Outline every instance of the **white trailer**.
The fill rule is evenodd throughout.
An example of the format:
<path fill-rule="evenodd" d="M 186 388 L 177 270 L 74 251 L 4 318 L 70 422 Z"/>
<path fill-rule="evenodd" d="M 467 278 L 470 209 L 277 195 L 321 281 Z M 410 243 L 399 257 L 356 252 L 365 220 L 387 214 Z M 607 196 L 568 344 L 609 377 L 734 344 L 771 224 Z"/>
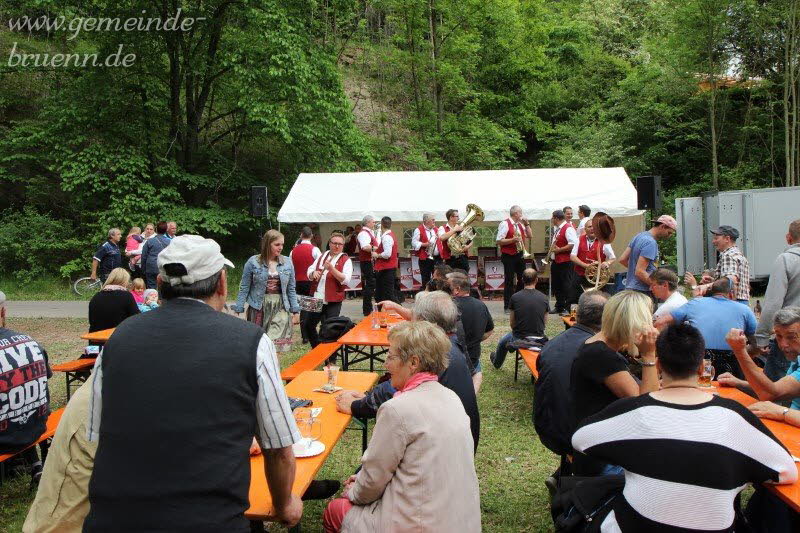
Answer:
<path fill-rule="evenodd" d="M 675 199 L 676 217 L 679 225 L 677 235 L 678 267 L 680 275 L 687 270 L 696 274 L 707 268 L 713 269 L 717 262 L 717 253 L 712 244 L 710 230 L 722 225 L 732 226 L 741 232 L 737 244 L 750 263 L 751 282 L 766 282 L 768 278 L 776 256 L 786 248 L 785 236 L 790 222 L 800 218 L 800 187 L 787 187 L 703 193 L 702 197 L 680 198 Z"/>

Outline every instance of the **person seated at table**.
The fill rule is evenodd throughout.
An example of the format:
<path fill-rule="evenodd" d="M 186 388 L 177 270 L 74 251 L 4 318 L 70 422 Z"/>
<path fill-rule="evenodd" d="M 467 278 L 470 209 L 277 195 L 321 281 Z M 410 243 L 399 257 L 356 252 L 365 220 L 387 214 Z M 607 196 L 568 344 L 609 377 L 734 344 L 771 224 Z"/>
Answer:
<path fill-rule="evenodd" d="M 586 418 L 597 413 L 618 399 L 635 396 L 657 390 L 659 386 L 655 360 L 655 341 L 658 333 L 652 325 L 652 304 L 649 297 L 637 291 L 623 291 L 612 296 L 604 306 L 600 331 L 587 339 L 579 351 L 571 370 L 571 392 L 574 411 L 573 427 Z M 576 475 L 590 476 L 620 473 L 620 467 L 587 456 L 581 453 L 574 453 L 573 466 Z M 641 356 L 642 380 L 638 383 L 628 368 L 628 361 L 620 351 L 627 351 L 628 355 L 634 357 Z"/>
<path fill-rule="evenodd" d="M 650 531 L 733 531 L 735 517 L 734 500 L 749 483 L 794 483 L 797 479 L 797 468 L 787 450 L 761 421 L 743 406 L 732 400 L 713 395 L 698 388 L 698 377 L 702 367 L 705 348 L 701 333 L 689 324 L 668 326 L 656 340 L 656 366 L 662 377 L 662 388 L 639 396 L 618 400 L 582 421 L 572 438 L 573 448 L 602 463 L 620 465 L 625 474 L 625 485 L 621 495 L 614 499 L 611 511 L 602 521 L 600 530 L 629 532 Z"/>
<path fill-rule="evenodd" d="M 726 335 L 731 328 L 743 329 L 746 335 L 752 337 L 750 345 L 756 347 L 754 334 L 757 326 L 757 321 L 752 311 L 748 306 L 733 300 L 732 284 L 729 278 L 724 277 L 712 282 L 710 292 L 712 296 L 696 298 L 656 320 L 656 327 L 662 329 L 667 325 L 673 323 L 689 322 L 701 331 L 706 345 L 706 356 L 711 359 L 717 376 L 728 372 L 739 378 L 745 378 L 737 362 L 726 341 Z"/>
<path fill-rule="evenodd" d="M 523 289 L 513 294 L 509 303 L 509 323 L 512 331 L 503 336 L 498 343 L 495 353 L 490 358 L 493 365 L 497 370 L 501 368 L 509 351 L 507 347 L 508 343 L 525 339 L 530 336 L 543 336 L 547 317 L 549 310 L 549 298 L 536 289 L 538 278 L 537 270 L 530 268 L 526 268 L 522 275 L 524 285 Z"/>
<path fill-rule="evenodd" d="M 448 335 L 451 344 L 448 356 L 448 365 L 445 371 L 439 375 L 439 383 L 455 392 L 461 401 L 465 411 L 470 418 L 470 425 L 475 449 L 477 449 L 480 430 L 480 419 L 477 401 L 465 352 L 456 335 L 456 325 L 458 317 L 457 307 L 449 295 L 441 291 L 435 291 L 427 294 L 425 298 L 416 300 L 412 316 L 409 320 L 425 321 L 437 325 Z M 360 418 L 374 418 L 381 405 L 393 397 L 396 390 L 388 379 L 380 383 L 366 394 L 354 391 L 342 391 L 336 400 L 338 410 Z"/>
<path fill-rule="evenodd" d="M 536 363 L 539 374 L 534 385 L 534 426 L 540 440 L 548 449 L 560 455 L 566 455 L 572 453 L 570 441 L 574 428 L 570 391 L 570 377 L 571 369 L 580 348 L 588 338 L 598 333 L 601 328 L 603 309 L 609 297 L 606 293 L 594 289 L 583 293 L 579 296 L 576 324 L 547 342 L 541 351 Z"/>
<path fill-rule="evenodd" d="M 49 398 L 48 381 L 52 374 L 47 353 L 34 339 L 23 333 L 6 328 L 6 295 L 0 290 L 0 348 L 0 374 L 3 378 L 0 387 L 0 434 L 0 454 L 21 452 L 17 457 L 25 467 L 30 467 L 32 485 L 39 481 L 42 470 L 42 462 L 39 458 L 35 446 L 28 447 L 37 441 L 45 431 L 49 413 Z M 12 459 L 3 466 L 10 466 Z"/>
<path fill-rule="evenodd" d="M 131 293 L 137 305 L 144 303 L 144 293 L 146 289 L 145 283 L 143 278 L 134 278 L 131 283 Z"/>
<path fill-rule="evenodd" d="M 470 291 L 471 284 L 469 279 L 466 275 L 454 272 L 448 276 L 454 301 L 458 307 L 463 328 L 465 343 L 473 377 L 473 383 L 476 394 L 479 392 L 483 377 L 482 368 L 480 362 L 481 342 L 486 340 L 492 335 L 494 327 L 493 320 L 485 303 L 471 296 Z"/>
<path fill-rule="evenodd" d="M 654 271 L 650 277 L 653 283 L 650 287 L 653 297 L 662 302 L 655 311 L 653 315 L 654 320 L 666 315 L 670 313 L 671 311 L 680 307 L 688 302 L 687 298 L 677 290 L 678 286 L 678 276 L 672 270 L 662 267 Z"/>
<path fill-rule="evenodd" d="M 399 324 L 389 331 L 389 351 L 385 362 L 396 394 L 381 406 L 368 448 L 364 454 L 360 471 L 346 481 L 341 497 L 330 502 L 323 515 L 324 530 L 329 533 L 343 530 L 357 532 L 390 531 L 440 531 L 477 532 L 481 530 L 480 497 L 475 467 L 470 422 L 456 394 L 437 381 L 446 368 L 451 344 L 446 334 L 436 325 L 423 321 L 412 321 Z"/>
<path fill-rule="evenodd" d="M 729 373 L 720 374 L 717 378 L 721 386 L 749 388 L 761 401 L 749 406 L 759 417 L 782 421 L 800 427 L 800 368 L 797 363 L 800 355 L 800 307 L 786 307 L 776 313 L 773 320 L 773 327 L 776 343 L 789 363 L 786 375 L 777 381 L 772 381 L 758 366 L 747 351 L 747 338 L 740 329 L 730 329 L 726 339 L 743 372 L 745 379 L 740 379 Z M 772 402 L 786 399 L 792 402 L 788 408 Z"/>
<path fill-rule="evenodd" d="M 130 275 L 124 268 L 119 267 L 111 271 L 101 290 L 91 298 L 88 308 L 89 333 L 116 327 L 124 320 L 140 312 L 134 298 L 129 291 Z"/>
<path fill-rule="evenodd" d="M 431 279 L 447 280 L 447 275 L 453 272 L 453 268 L 445 263 L 439 263 L 434 266 L 433 274 Z"/>

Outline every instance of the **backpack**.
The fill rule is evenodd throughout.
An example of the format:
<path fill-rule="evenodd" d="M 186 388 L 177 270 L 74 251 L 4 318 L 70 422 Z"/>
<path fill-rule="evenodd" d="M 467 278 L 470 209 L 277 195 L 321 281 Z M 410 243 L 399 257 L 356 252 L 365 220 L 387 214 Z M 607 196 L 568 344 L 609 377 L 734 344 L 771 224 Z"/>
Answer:
<path fill-rule="evenodd" d="M 336 342 L 339 338 L 356 326 L 348 317 L 339 316 L 330 318 L 323 322 L 319 332 L 319 341 L 322 343 Z"/>

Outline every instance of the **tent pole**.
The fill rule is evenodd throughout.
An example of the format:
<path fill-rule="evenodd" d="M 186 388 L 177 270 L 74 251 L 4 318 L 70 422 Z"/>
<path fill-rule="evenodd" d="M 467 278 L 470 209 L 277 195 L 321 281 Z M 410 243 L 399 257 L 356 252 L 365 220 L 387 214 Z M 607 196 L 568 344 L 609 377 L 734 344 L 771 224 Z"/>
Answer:
<path fill-rule="evenodd" d="M 550 256 L 549 252 L 545 258 L 548 262 L 549 266 L 548 283 L 548 304 L 552 298 L 552 262 L 549 257 Z M 552 223 L 548 221 L 548 226 L 547 237 L 548 235 L 547 248 L 545 248 L 549 251 L 552 245 Z"/>

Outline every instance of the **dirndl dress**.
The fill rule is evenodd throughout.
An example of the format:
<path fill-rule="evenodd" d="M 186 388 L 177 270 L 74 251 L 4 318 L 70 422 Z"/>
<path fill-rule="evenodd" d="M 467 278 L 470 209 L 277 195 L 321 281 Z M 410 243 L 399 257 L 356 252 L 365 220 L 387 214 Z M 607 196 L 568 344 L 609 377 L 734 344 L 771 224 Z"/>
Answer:
<path fill-rule="evenodd" d="M 264 301 L 260 310 L 248 306 L 246 319 L 262 327 L 267 335 L 273 342 L 278 353 L 288 352 L 292 346 L 292 315 L 284 309 L 281 292 L 279 275 L 270 273 L 268 277 Z"/>

